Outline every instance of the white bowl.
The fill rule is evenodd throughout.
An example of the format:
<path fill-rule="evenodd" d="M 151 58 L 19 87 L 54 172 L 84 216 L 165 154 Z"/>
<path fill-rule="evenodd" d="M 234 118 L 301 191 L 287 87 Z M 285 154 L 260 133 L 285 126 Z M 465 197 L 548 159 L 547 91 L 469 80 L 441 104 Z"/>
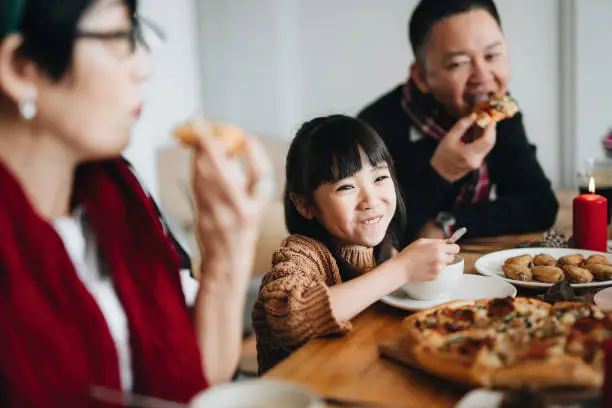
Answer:
<path fill-rule="evenodd" d="M 212 388 L 195 396 L 189 404 L 189 408 L 324 408 L 321 400 L 317 395 L 300 385 L 286 382 L 263 380 L 249 380 L 232 383 L 226 383 Z"/>
<path fill-rule="evenodd" d="M 457 255 L 451 264 L 450 264 L 442 270 L 437 279 L 430 281 L 414 283 L 409 283 L 402 285 L 401 289 L 405 291 L 407 295 L 414 299 L 427 301 L 441 299 L 448 295 L 459 283 L 464 271 L 464 259 Z"/>

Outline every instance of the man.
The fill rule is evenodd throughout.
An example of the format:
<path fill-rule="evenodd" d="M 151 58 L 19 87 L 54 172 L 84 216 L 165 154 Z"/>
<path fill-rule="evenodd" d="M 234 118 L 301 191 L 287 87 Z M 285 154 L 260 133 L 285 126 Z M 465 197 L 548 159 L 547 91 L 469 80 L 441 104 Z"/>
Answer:
<path fill-rule="evenodd" d="M 470 237 L 532 232 L 549 228 L 555 221 L 558 205 L 550 183 L 537 160 L 534 147 L 528 142 L 520 112 L 513 117 L 481 129 L 470 114 L 476 100 L 491 93 L 502 95 L 507 93 L 509 70 L 506 42 L 502 33 L 500 20 L 495 4 L 490 0 L 421 0 L 414 11 L 409 24 L 409 35 L 415 58 L 408 81 L 385 94 L 362 111 L 358 116 L 372 125 L 384 139 L 395 159 L 399 182 L 407 199 L 409 223 L 401 243 L 405 245 L 417 237 L 448 237 L 456 227 L 466 226 Z"/>

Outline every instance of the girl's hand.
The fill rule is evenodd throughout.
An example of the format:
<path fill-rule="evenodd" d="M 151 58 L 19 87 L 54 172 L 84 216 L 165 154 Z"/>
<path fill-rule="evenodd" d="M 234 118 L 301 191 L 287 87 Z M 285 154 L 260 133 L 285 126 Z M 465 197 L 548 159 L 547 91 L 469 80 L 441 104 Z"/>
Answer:
<path fill-rule="evenodd" d="M 455 244 L 448 244 L 446 240 L 438 239 L 420 239 L 405 248 L 393 259 L 397 262 L 400 262 L 405 272 L 405 278 L 406 282 L 419 282 L 433 280 L 437 278 L 440 273 L 447 265 L 453 261 L 454 257 L 460 250 L 459 246 Z"/>

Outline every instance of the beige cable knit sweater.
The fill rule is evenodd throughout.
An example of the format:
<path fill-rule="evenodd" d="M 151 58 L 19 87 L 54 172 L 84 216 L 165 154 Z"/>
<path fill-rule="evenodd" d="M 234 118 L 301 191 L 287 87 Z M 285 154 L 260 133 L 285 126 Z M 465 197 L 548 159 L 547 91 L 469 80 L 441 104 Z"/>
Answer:
<path fill-rule="evenodd" d="M 301 235 L 291 235 L 284 240 L 280 248 L 273 253 L 272 270 L 265 275 L 252 314 L 253 327 L 256 335 L 259 370 L 260 374 L 264 373 L 286 357 L 292 352 L 310 340 L 322 336 L 345 333 L 352 329 L 350 322 L 340 322 L 334 316 L 331 309 L 329 287 L 342 283 L 337 263 L 328 248 L 320 242 Z M 370 271 L 376 266 L 372 248 L 348 248 L 339 248 L 340 255 L 363 273 Z"/>

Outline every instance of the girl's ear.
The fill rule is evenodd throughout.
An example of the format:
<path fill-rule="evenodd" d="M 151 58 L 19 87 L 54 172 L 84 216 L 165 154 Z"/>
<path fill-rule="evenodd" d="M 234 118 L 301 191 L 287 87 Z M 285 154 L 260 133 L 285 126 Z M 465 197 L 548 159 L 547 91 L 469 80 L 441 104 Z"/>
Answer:
<path fill-rule="evenodd" d="M 290 193 L 289 196 L 293 204 L 302 217 L 311 220 L 314 218 L 313 212 L 308 204 L 306 199 L 293 193 Z"/>

